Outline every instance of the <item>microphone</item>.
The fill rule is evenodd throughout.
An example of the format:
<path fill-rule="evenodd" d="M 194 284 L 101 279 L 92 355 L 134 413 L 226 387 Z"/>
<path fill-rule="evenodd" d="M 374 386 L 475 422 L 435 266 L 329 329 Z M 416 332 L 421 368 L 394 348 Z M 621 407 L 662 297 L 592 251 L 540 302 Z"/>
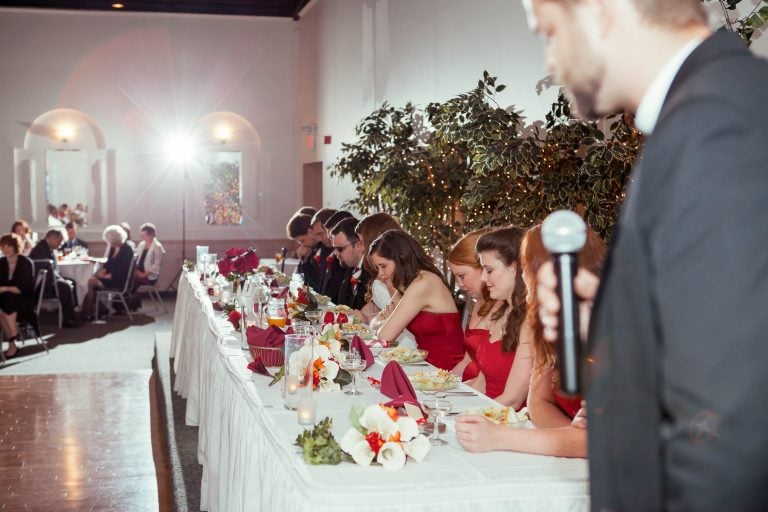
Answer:
<path fill-rule="evenodd" d="M 543 223 L 541 231 L 543 243 L 551 255 L 558 279 L 557 291 L 560 301 L 559 320 L 557 342 L 557 354 L 560 373 L 560 387 L 563 392 L 573 395 L 580 394 L 580 365 L 581 343 L 579 339 L 579 326 L 578 299 L 574 293 L 573 283 L 578 267 L 577 255 L 586 242 L 586 226 L 582 218 L 576 213 L 566 210 L 559 210 L 549 215 Z"/>

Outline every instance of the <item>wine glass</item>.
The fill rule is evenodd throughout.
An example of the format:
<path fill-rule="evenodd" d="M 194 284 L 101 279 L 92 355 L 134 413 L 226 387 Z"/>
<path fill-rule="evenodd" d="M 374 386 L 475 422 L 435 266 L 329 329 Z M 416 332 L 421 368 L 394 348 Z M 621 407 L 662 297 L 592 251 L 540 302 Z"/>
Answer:
<path fill-rule="evenodd" d="M 357 351 L 350 352 L 343 360 L 341 367 L 343 369 L 349 371 L 352 376 L 352 389 L 345 391 L 345 394 L 350 395 L 360 395 L 363 393 L 356 389 L 356 380 L 357 376 L 365 367 L 365 362 Z"/>
<path fill-rule="evenodd" d="M 452 404 L 449 400 L 441 399 L 430 399 L 422 402 L 422 404 L 433 419 L 433 430 L 432 435 L 430 438 L 430 444 L 434 446 L 446 445 L 448 443 L 440 437 L 439 433 L 440 419 L 450 412 L 452 408 Z"/>
<path fill-rule="evenodd" d="M 315 309 L 313 310 L 305 310 L 304 315 L 313 327 L 316 328 L 318 323 L 320 319 L 323 314 L 320 309 Z"/>

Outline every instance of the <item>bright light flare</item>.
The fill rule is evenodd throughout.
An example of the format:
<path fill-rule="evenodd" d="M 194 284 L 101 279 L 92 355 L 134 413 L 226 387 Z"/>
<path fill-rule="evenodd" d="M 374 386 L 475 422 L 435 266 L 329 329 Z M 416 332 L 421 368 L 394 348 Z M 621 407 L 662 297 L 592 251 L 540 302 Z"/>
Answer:
<path fill-rule="evenodd" d="M 221 125 L 216 129 L 215 133 L 216 139 L 220 141 L 221 143 L 225 143 L 231 140 L 233 133 L 232 129 L 226 125 Z"/>
<path fill-rule="evenodd" d="M 166 143 L 164 150 L 170 159 L 172 161 L 181 163 L 189 161 L 194 157 L 195 149 L 194 145 L 190 139 L 186 137 L 177 136 L 168 140 Z"/>

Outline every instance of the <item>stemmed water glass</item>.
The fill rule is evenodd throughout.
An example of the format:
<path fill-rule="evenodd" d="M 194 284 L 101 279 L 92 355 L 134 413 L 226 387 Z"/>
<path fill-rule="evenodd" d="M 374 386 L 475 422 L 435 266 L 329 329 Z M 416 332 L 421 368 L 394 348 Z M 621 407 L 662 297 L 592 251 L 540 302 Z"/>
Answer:
<path fill-rule="evenodd" d="M 439 433 L 440 419 L 450 412 L 452 408 L 452 404 L 449 400 L 441 399 L 430 399 L 422 402 L 422 404 L 433 419 L 433 430 L 432 435 L 430 438 L 430 444 L 434 446 L 446 445 L 448 443 L 440 437 Z"/>
<path fill-rule="evenodd" d="M 313 327 L 319 334 L 318 323 L 323 313 L 320 309 L 316 309 L 312 310 L 305 310 L 304 315 Z"/>
<path fill-rule="evenodd" d="M 361 391 L 357 390 L 356 385 L 356 379 L 358 375 L 365 367 L 365 360 L 363 359 L 358 351 L 353 350 L 346 356 L 342 362 L 341 368 L 350 372 L 352 376 L 352 389 L 345 391 L 345 394 L 350 395 L 362 395 Z"/>

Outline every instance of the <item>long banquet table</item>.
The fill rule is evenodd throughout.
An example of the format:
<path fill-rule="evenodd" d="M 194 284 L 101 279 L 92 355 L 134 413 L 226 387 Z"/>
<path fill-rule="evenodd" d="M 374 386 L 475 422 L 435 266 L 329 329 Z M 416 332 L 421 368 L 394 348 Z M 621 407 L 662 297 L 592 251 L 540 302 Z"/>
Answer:
<path fill-rule="evenodd" d="M 198 459 L 203 468 L 201 487 L 201 510 L 220 511 L 295 511 L 318 512 L 340 510 L 474 512 L 482 509 L 513 511 L 580 511 L 589 509 L 587 461 L 508 452 L 473 454 L 465 452 L 457 442 L 451 419 L 444 437 L 451 444 L 433 448 L 421 464 L 410 460 L 402 471 L 389 471 L 380 466 L 361 467 L 350 462 L 335 466 L 309 466 L 304 463 L 293 442 L 303 428 L 297 424 L 296 413 L 283 408 L 279 385 L 268 387 L 269 378 L 251 373 L 246 367 L 249 359 L 225 319 L 213 311 L 210 300 L 192 273 L 184 273 L 180 282 L 173 326 L 171 352 L 176 373 L 175 391 L 187 399 L 185 422 L 189 425 L 199 426 Z M 326 416 L 333 417 L 335 437 L 339 440 L 349 427 L 347 416 L 352 404 L 369 405 L 387 400 L 362 377 L 359 386 L 364 395 L 351 397 L 340 392 L 315 393 L 318 403 L 318 420 Z M 451 397 L 455 411 L 492 403 L 486 396 Z M 363 374 L 378 377 L 384 367 L 377 362 Z"/>

